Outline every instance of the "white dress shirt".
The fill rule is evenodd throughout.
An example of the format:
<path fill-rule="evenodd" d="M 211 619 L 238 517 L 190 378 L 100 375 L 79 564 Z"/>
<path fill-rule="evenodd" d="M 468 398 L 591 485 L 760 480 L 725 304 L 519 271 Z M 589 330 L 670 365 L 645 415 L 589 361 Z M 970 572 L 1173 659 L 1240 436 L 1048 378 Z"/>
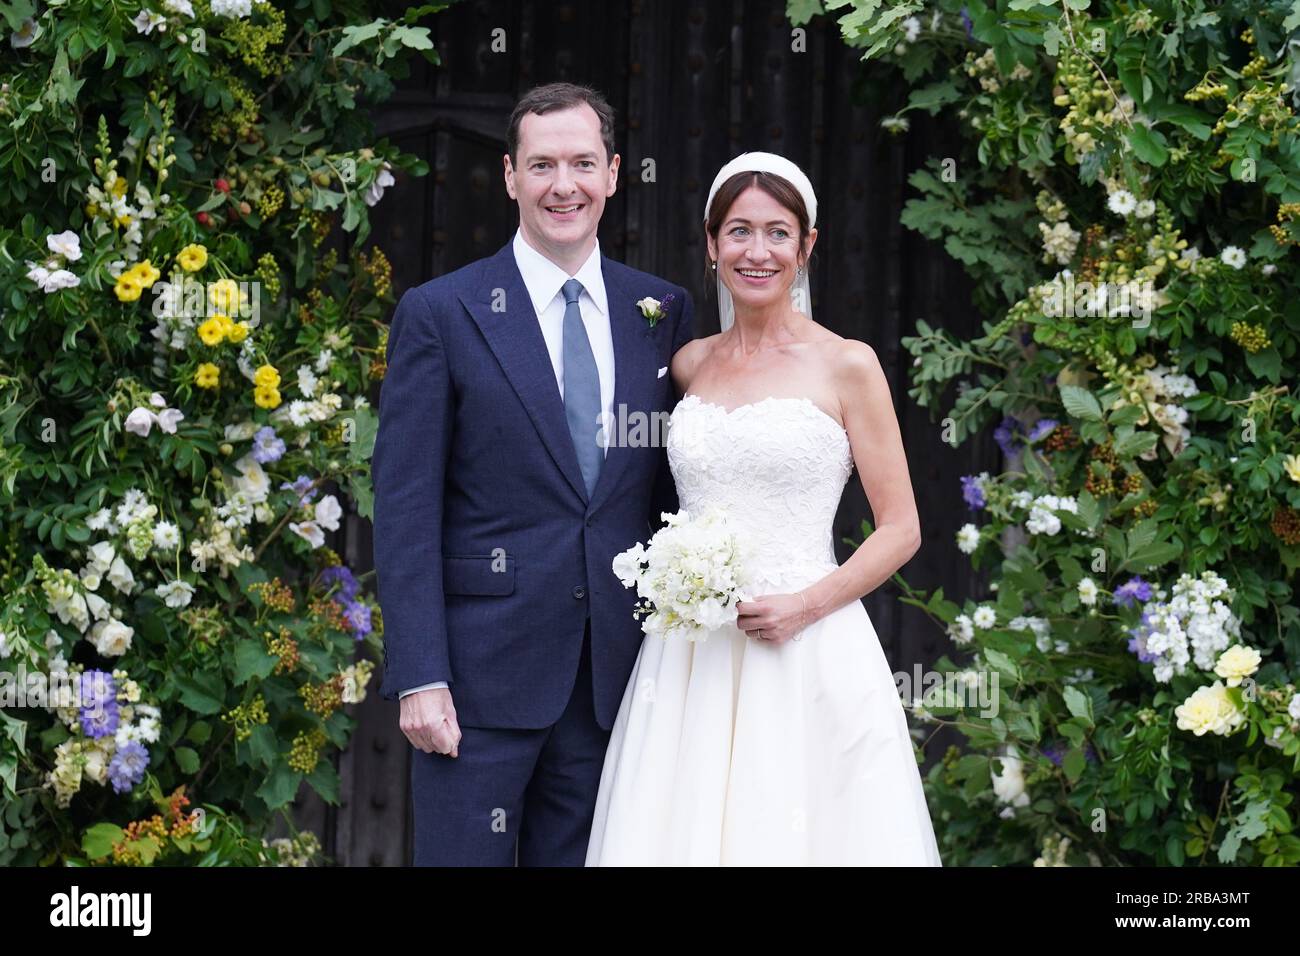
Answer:
<path fill-rule="evenodd" d="M 607 423 L 612 423 L 615 364 L 612 334 L 598 240 L 587 259 L 572 277 L 526 242 L 521 229 L 517 230 L 513 243 L 513 253 L 542 332 L 561 395 L 564 387 L 563 351 L 563 323 L 566 304 L 562 292 L 562 286 L 569 278 L 575 278 L 584 286 L 579 301 L 579 308 L 598 371 L 602 412 Z M 399 691 L 399 698 L 422 690 L 448 687 L 447 681 L 439 681 Z M 608 455 L 608 441 L 605 450 Z"/>

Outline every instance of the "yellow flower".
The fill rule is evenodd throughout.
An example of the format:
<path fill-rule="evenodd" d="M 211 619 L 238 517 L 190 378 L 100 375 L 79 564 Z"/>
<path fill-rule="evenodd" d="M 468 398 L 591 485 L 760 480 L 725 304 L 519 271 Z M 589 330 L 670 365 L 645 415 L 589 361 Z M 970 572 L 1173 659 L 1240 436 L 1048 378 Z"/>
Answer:
<path fill-rule="evenodd" d="M 195 376 L 195 384 L 199 387 L 209 389 L 218 387 L 219 381 L 219 368 L 215 364 L 208 362 L 204 362 L 198 366 Z"/>
<path fill-rule="evenodd" d="M 140 298 L 143 287 L 139 276 L 132 269 L 122 273 L 116 280 L 114 291 L 118 299 L 123 302 L 131 302 L 136 301 Z"/>
<path fill-rule="evenodd" d="M 127 183 L 124 177 L 117 176 L 110 188 L 110 192 L 117 198 L 121 198 L 126 193 L 127 187 Z"/>
<path fill-rule="evenodd" d="M 1213 685 L 1200 687 L 1182 704 L 1175 709 L 1178 730 L 1190 730 L 1198 737 L 1210 732 L 1220 735 L 1228 735 L 1243 722 L 1244 716 L 1237 708 L 1227 693 L 1227 688 L 1217 679 Z"/>
<path fill-rule="evenodd" d="M 159 279 L 161 274 L 159 270 L 152 266 L 149 260 L 145 260 L 132 267 L 141 278 L 142 284 L 145 288 L 149 288 Z"/>
<path fill-rule="evenodd" d="M 1244 678 L 1256 672 L 1259 667 L 1261 656 L 1257 650 L 1237 644 L 1222 653 L 1214 668 L 1215 674 L 1225 679 L 1229 687 L 1239 686 Z"/>
<path fill-rule="evenodd" d="M 255 385 L 260 386 L 266 386 L 274 388 L 280 384 L 281 380 L 280 376 L 275 367 L 269 364 L 264 364 L 255 371 L 254 378 Z"/>
<path fill-rule="evenodd" d="M 248 323 L 244 321 L 232 323 L 226 332 L 226 335 L 229 341 L 236 344 L 242 341 L 247 335 L 250 330 Z"/>
<path fill-rule="evenodd" d="M 259 384 L 254 388 L 255 396 L 255 401 L 258 406 L 265 408 L 272 409 L 278 406 L 281 401 L 281 396 L 277 388 L 272 385 L 265 385 Z"/>
<path fill-rule="evenodd" d="M 225 328 L 219 316 L 212 316 L 198 326 L 198 334 L 205 344 L 209 346 L 217 346 L 225 337 Z"/>
<path fill-rule="evenodd" d="M 226 278 L 213 283 L 209 289 L 209 299 L 213 306 L 221 312 L 228 314 L 238 312 L 241 298 L 238 286 L 233 280 Z"/>
<path fill-rule="evenodd" d="M 186 272 L 195 272 L 203 268 L 207 261 L 207 251 L 204 245 L 198 244 L 189 244 L 177 254 L 177 261 Z"/>
<path fill-rule="evenodd" d="M 1291 480 L 1300 483 L 1300 454 L 1292 454 L 1285 457 L 1283 462 L 1285 472 Z"/>

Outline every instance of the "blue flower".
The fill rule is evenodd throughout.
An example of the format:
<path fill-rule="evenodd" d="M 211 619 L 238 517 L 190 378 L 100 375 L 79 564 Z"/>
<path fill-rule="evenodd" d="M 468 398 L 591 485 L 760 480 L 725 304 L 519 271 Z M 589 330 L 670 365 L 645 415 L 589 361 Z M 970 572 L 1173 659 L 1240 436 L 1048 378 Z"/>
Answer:
<path fill-rule="evenodd" d="M 274 428 L 268 425 L 263 427 L 256 432 L 253 439 L 252 456 L 259 464 L 272 463 L 279 460 L 284 453 L 286 447 L 284 441 L 277 437 Z"/>
<path fill-rule="evenodd" d="M 317 489 L 311 488 L 312 483 L 312 479 L 304 475 L 299 475 L 293 483 L 282 483 L 280 487 L 283 490 L 292 490 L 298 497 L 298 505 L 304 505 L 314 498 Z"/>
<path fill-rule="evenodd" d="M 1152 587 L 1139 576 L 1132 576 L 1129 580 L 1114 591 L 1114 602 L 1121 607 L 1130 607 L 1139 601 L 1144 603 L 1152 597 Z"/>
<path fill-rule="evenodd" d="M 363 603 L 354 601 L 346 604 L 344 614 L 358 641 L 363 638 L 371 632 L 371 612 L 369 606 Z"/>
<path fill-rule="evenodd" d="M 1057 427 L 1058 423 L 1056 420 L 1048 418 L 1042 418 L 1035 423 L 1028 435 L 1028 441 L 1032 443 L 1037 441 L 1048 435 Z"/>
<path fill-rule="evenodd" d="M 976 510 L 982 509 L 986 504 L 986 499 L 979 476 L 961 476 L 963 498 L 971 509 Z"/>
<path fill-rule="evenodd" d="M 149 753 L 138 741 L 130 740 L 119 746 L 108 767 L 108 776 L 115 792 L 121 794 L 130 790 L 143 779 L 145 769 L 149 763 Z"/>
<path fill-rule="evenodd" d="M 340 584 L 340 589 L 335 599 L 342 598 L 345 603 L 350 602 L 354 599 L 359 589 L 359 584 L 350 569 L 342 565 L 327 567 L 321 574 L 321 581 L 327 588 L 335 583 Z"/>
<path fill-rule="evenodd" d="M 1016 418 L 1012 416 L 1006 416 L 993 432 L 995 440 L 1006 456 L 1010 456 L 1015 453 L 1016 445 L 1023 442 L 1024 430 L 1022 423 Z"/>
<path fill-rule="evenodd" d="M 83 731 L 87 737 L 98 738 L 115 734 L 119 723 L 119 716 L 115 684 L 110 673 L 99 670 L 84 671 L 80 678 L 80 701 L 79 717 Z"/>
<path fill-rule="evenodd" d="M 1149 652 L 1145 640 L 1145 634 L 1141 633 L 1141 629 L 1130 629 L 1129 633 L 1133 635 L 1128 642 L 1127 649 L 1131 652 L 1137 654 L 1139 661 L 1143 663 L 1149 663 L 1156 660 L 1159 655 Z"/>
<path fill-rule="evenodd" d="M 974 39 L 973 34 L 973 22 L 968 12 L 967 8 L 963 6 L 960 12 L 960 17 L 965 29 L 968 39 Z"/>
<path fill-rule="evenodd" d="M 1064 756 L 1070 748 L 1068 742 L 1059 739 L 1042 747 L 1042 752 L 1055 766 L 1062 766 Z M 1096 762 L 1098 758 L 1096 752 L 1091 743 L 1085 742 L 1084 754 L 1086 762 Z"/>

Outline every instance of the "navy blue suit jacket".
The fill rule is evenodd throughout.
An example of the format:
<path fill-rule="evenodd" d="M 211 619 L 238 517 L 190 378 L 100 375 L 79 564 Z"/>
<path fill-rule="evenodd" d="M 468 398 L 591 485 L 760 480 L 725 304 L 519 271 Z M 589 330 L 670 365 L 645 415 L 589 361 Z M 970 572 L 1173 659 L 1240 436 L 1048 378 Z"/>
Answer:
<path fill-rule="evenodd" d="M 391 322 L 372 468 L 374 488 L 374 554 L 386 649 L 381 696 L 396 700 L 399 691 L 433 681 L 448 680 L 459 723 L 468 726 L 538 729 L 558 721 L 573 690 L 588 615 L 597 721 L 610 730 L 643 636 L 633 612 L 635 589 L 625 589 L 611 571 L 612 558 L 659 527 L 659 514 L 678 507 L 663 445 L 612 442 L 589 501 L 537 316 L 508 242 L 498 253 L 404 292 Z M 668 415 L 675 401 L 671 374 L 657 374 L 692 336 L 693 306 L 685 289 L 601 256 L 615 356 L 614 414 Z M 646 296 L 662 300 L 670 292 L 676 298 L 653 328 L 635 303 Z"/>

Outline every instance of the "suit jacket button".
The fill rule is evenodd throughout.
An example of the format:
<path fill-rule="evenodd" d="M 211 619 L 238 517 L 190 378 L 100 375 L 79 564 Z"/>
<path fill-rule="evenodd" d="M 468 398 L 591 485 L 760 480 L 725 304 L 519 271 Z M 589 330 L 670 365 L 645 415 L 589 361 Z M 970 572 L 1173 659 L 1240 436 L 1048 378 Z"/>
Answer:
<path fill-rule="evenodd" d="M 586 591 L 584 586 L 579 585 L 572 588 L 572 593 L 575 599 L 581 599 L 585 597 Z"/>

